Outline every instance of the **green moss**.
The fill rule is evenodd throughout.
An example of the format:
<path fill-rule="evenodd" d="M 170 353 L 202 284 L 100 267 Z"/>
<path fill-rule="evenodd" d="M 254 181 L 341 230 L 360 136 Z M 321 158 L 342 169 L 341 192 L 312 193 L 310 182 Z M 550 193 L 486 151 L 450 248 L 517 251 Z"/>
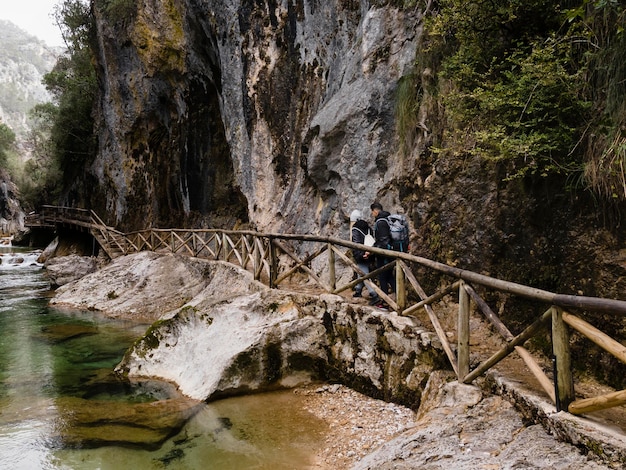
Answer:
<path fill-rule="evenodd" d="M 182 13 L 177 9 L 173 0 L 165 0 L 162 7 L 168 22 L 156 25 L 142 11 L 138 16 L 131 35 L 144 64 L 153 72 L 184 71 L 185 65 L 185 46 L 184 19 Z"/>
<path fill-rule="evenodd" d="M 132 351 L 141 358 L 145 358 L 149 351 L 158 348 L 159 345 L 162 338 L 160 330 L 163 326 L 172 321 L 168 319 L 169 320 L 159 320 L 155 322 L 149 327 L 144 336 L 136 341 L 130 349 Z"/>

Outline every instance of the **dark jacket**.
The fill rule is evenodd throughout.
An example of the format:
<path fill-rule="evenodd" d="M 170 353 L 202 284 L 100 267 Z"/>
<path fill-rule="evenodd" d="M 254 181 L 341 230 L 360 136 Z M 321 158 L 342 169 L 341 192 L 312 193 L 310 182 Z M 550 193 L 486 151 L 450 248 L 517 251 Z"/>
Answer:
<path fill-rule="evenodd" d="M 366 221 L 362 220 L 358 220 L 353 226 L 351 232 L 351 241 L 355 243 L 362 244 L 364 243 L 364 239 L 366 234 L 372 234 L 372 230 Z M 359 263 L 367 261 L 363 257 L 366 250 L 361 250 L 353 249 L 352 251 L 354 259 Z"/>
<path fill-rule="evenodd" d="M 390 227 L 387 218 L 390 214 L 389 212 L 385 211 L 380 211 L 375 221 L 374 230 L 376 242 L 374 246 L 380 248 L 387 249 L 391 249 L 391 238 Z"/>

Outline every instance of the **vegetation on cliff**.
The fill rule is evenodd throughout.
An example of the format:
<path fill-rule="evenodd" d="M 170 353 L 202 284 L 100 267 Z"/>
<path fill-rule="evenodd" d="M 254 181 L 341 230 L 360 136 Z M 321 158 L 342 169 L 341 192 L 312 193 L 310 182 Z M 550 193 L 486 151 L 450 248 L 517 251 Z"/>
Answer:
<path fill-rule="evenodd" d="M 433 151 L 475 155 L 502 164 L 504 179 L 561 175 L 568 185 L 590 188 L 605 200 L 626 199 L 626 180 L 623 164 L 626 157 L 626 138 L 623 134 L 626 112 L 622 97 L 626 91 L 625 36 L 623 28 L 626 12 L 624 5 L 612 0 L 552 3 L 537 0 L 481 2 L 467 2 L 460 0 L 439 0 L 433 3 L 433 13 L 427 22 L 421 50 L 417 62 L 419 73 L 415 75 L 417 92 L 404 96 L 414 102 L 403 103 L 403 109 L 414 112 L 425 95 L 444 108 L 442 132 L 434 142 Z M 408 141 L 416 123 L 405 116 L 400 122 L 403 141 Z"/>
<path fill-rule="evenodd" d="M 626 123 L 625 4 L 609 0 L 587 0 L 553 3 L 536 0 L 492 1 L 437 0 L 429 3 L 430 9 L 418 52 L 415 73 L 399 84 L 398 129 L 405 156 L 410 153 L 421 134 L 429 137 L 429 151 L 416 155 L 420 174 L 434 182 L 425 189 L 417 185 L 407 186 L 423 213 L 420 251 L 425 256 L 548 290 L 623 299 L 624 264 L 620 253 L 625 235 L 621 217 L 626 199 L 626 135 L 623 130 Z M 577 336 L 573 338 L 575 364 L 593 363 L 595 373 L 619 388 L 623 383 L 623 366 Z M 522 325 L 534 316 L 532 304 L 513 310 L 505 299 L 491 299 L 511 325 Z M 589 319 L 615 338 L 623 338 L 623 319 L 608 315 Z"/>

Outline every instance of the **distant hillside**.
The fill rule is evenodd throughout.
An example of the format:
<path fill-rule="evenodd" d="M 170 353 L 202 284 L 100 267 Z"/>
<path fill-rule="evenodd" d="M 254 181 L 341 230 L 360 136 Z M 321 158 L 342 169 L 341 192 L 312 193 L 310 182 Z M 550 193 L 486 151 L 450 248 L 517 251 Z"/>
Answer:
<path fill-rule="evenodd" d="M 0 119 L 14 130 L 20 141 L 28 132 L 27 113 L 34 105 L 51 99 L 42 82 L 43 76 L 52 69 L 61 51 L 57 49 L 49 47 L 42 41 L 24 31 L 12 23 L 4 20 L 0 20 Z"/>

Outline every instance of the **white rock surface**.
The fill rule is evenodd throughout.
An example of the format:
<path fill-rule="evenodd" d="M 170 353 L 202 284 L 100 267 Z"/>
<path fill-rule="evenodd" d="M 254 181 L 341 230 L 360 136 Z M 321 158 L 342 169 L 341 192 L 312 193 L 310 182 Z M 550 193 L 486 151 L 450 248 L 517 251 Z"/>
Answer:
<path fill-rule="evenodd" d="M 515 469 L 596 470 L 612 468 L 582 453 L 572 445 L 560 442 L 553 436 L 547 433 L 541 425 L 526 425 L 512 403 L 497 395 L 485 395 L 478 387 L 451 382 L 442 382 L 437 373 L 430 379 L 415 427 L 388 442 L 353 466 L 353 470 L 418 469 L 436 470 Z"/>
<path fill-rule="evenodd" d="M 105 268 L 82 278 L 77 282 L 64 285 L 57 290 L 56 295 L 51 301 L 51 305 L 68 306 L 88 310 L 100 311 L 111 317 L 121 317 L 152 321 L 156 320 L 166 313 L 179 307 L 192 298 L 203 289 L 206 283 L 203 271 L 206 267 L 206 263 L 189 258 L 168 254 L 164 255 L 151 252 L 140 253 L 119 258 Z"/>

